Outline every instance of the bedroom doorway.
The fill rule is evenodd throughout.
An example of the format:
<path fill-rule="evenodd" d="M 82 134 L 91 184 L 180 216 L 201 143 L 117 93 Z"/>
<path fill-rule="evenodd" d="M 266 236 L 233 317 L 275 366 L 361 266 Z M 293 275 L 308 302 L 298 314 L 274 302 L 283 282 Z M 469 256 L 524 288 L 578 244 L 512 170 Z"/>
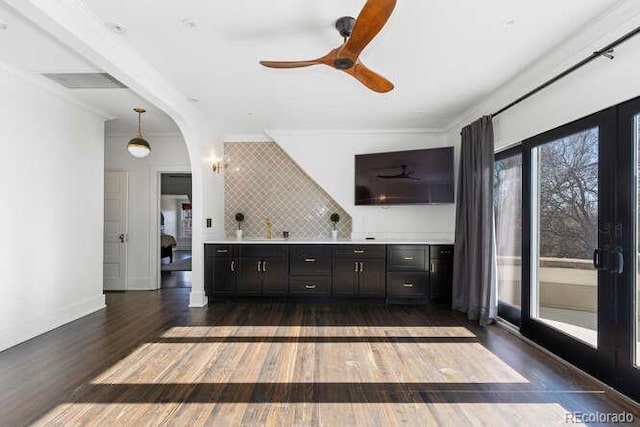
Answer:
<path fill-rule="evenodd" d="M 161 288 L 184 287 L 191 288 L 192 266 L 191 240 L 192 224 L 192 211 L 191 198 L 192 186 L 190 173 L 161 173 L 160 182 L 160 266 Z"/>

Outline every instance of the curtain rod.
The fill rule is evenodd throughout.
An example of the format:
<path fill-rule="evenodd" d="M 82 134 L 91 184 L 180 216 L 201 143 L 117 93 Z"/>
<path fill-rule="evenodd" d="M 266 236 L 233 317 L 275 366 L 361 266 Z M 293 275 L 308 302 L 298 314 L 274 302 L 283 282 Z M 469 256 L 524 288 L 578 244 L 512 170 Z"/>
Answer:
<path fill-rule="evenodd" d="M 593 52 L 593 54 L 542 84 L 527 93 L 491 115 L 492 119 L 525 100 L 570 74 L 589 63 L 595 59 L 604 56 L 610 59 L 614 59 L 612 52 L 614 48 L 627 41 L 640 33 L 640 26 L 639 26 L 608 45 L 597 51 Z"/>

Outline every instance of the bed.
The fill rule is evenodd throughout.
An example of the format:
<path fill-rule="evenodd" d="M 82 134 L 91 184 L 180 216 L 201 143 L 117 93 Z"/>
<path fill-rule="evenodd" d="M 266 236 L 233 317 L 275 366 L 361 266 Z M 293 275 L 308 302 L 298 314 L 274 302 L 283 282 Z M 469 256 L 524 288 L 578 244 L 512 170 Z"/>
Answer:
<path fill-rule="evenodd" d="M 174 236 L 162 233 L 161 236 L 161 246 L 160 250 L 161 254 L 161 258 L 169 257 L 171 262 L 173 262 L 173 248 L 177 246 L 177 242 Z"/>

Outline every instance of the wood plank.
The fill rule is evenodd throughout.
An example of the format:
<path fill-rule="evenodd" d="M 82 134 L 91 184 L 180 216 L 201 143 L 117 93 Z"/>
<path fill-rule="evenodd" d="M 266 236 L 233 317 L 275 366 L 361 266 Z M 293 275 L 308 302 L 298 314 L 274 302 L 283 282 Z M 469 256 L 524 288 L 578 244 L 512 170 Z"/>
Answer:
<path fill-rule="evenodd" d="M 444 425 L 459 424 L 532 425 L 564 423 L 567 412 L 629 412 L 640 418 L 640 409 L 576 370 L 570 369 L 498 327 L 480 328 L 466 321 L 463 315 L 435 306 L 294 304 L 280 303 L 223 303 L 200 309 L 188 309 L 188 289 L 167 289 L 156 292 L 107 294 L 108 308 L 0 353 L 0 425 L 94 424 L 253 425 Z"/>

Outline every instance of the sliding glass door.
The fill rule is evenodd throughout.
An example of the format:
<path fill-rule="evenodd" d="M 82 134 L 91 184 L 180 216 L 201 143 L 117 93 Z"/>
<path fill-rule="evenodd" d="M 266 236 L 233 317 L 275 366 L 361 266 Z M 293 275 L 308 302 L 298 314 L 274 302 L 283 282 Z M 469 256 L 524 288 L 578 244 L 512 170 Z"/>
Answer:
<path fill-rule="evenodd" d="M 613 341 L 615 302 L 612 291 L 616 278 L 614 205 L 616 141 L 615 110 L 610 109 L 527 140 L 523 145 L 524 165 L 524 216 L 523 275 L 525 283 L 523 295 L 522 326 L 523 333 L 561 356 L 594 375 L 612 381 L 615 371 L 615 345 Z"/>
<path fill-rule="evenodd" d="M 619 176 L 616 188 L 616 196 L 619 206 L 616 214 L 617 224 L 620 230 L 619 243 L 625 259 L 625 266 L 615 286 L 615 298 L 617 306 L 616 343 L 617 356 L 616 363 L 618 383 L 622 390 L 636 399 L 640 401 L 640 240 L 640 99 L 621 104 L 618 109 L 618 131 L 619 139 L 617 168 Z"/>
<path fill-rule="evenodd" d="M 592 261 L 594 249 L 598 248 L 599 186 L 599 158 L 600 126 L 595 125 L 553 138 L 531 148 L 532 221 L 531 226 L 532 265 L 531 274 L 531 317 L 540 321 L 594 348 L 598 346 L 597 334 L 598 294 L 599 281 L 597 271 Z"/>
<path fill-rule="evenodd" d="M 639 308 L 640 276 L 640 100 L 635 100 L 606 110 L 532 138 L 523 143 L 523 254 L 522 333 L 586 371 L 635 398 L 640 399 L 640 312 Z"/>

